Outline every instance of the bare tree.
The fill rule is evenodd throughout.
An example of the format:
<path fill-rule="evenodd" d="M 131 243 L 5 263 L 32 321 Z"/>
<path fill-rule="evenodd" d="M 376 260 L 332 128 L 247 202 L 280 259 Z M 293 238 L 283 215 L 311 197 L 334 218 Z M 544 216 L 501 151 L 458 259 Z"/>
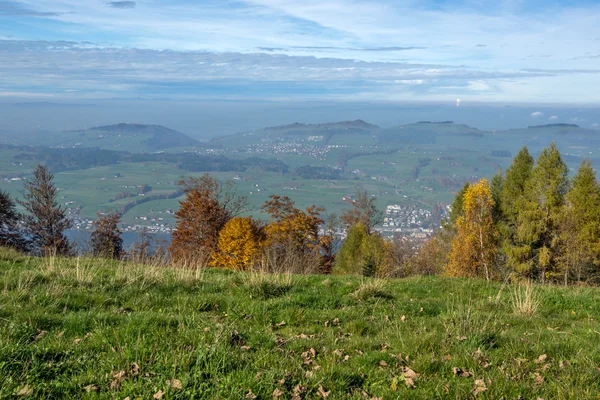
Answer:
<path fill-rule="evenodd" d="M 65 209 L 57 204 L 57 189 L 54 184 L 54 176 L 45 166 L 37 165 L 33 172 L 33 177 L 25 182 L 23 194 L 24 199 L 18 202 L 26 209 L 27 213 L 24 221 L 27 234 L 32 240 L 38 254 L 44 254 L 68 255 L 72 253 L 72 246 L 64 234 L 65 230 L 72 228 L 72 221 L 67 215 Z"/>
<path fill-rule="evenodd" d="M 359 222 L 363 224 L 367 231 L 367 234 L 370 234 L 375 226 L 383 221 L 383 212 L 377 209 L 375 203 L 375 198 L 371 196 L 364 190 L 357 189 L 355 198 L 352 202 L 353 209 L 347 211 L 339 217 L 349 228 Z"/>

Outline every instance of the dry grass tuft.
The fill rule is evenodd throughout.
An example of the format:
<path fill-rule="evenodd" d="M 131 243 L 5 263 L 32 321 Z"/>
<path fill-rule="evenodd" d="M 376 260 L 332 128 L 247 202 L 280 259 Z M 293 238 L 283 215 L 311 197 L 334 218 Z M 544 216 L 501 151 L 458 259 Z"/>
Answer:
<path fill-rule="evenodd" d="M 384 279 L 364 279 L 360 284 L 356 291 L 354 291 L 351 295 L 360 300 L 366 300 L 379 298 L 384 299 L 392 299 L 393 297 L 388 290 L 388 282 Z"/>
<path fill-rule="evenodd" d="M 534 287 L 530 281 L 528 283 L 515 286 L 511 294 L 511 301 L 513 312 L 517 315 L 529 317 L 535 315 L 540 305 L 540 300 L 538 294 L 535 292 Z"/>

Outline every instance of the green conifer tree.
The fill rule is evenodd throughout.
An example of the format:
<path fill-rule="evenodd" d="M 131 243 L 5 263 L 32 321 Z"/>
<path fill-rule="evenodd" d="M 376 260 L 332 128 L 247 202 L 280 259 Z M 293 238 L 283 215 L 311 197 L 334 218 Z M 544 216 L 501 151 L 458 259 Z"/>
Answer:
<path fill-rule="evenodd" d="M 579 281 L 588 277 L 598 270 L 600 247 L 600 186 L 596 178 L 596 174 L 589 160 L 583 160 L 577 173 L 572 180 L 572 185 L 566 196 L 566 204 L 564 216 L 561 226 L 561 244 L 562 250 L 560 259 L 562 274 L 566 285 L 571 275 Z"/>
<path fill-rule="evenodd" d="M 521 244 L 519 252 L 521 262 L 518 266 L 519 271 L 530 276 L 538 276 L 543 282 L 548 277 L 554 277 L 559 247 L 559 226 L 563 217 L 565 197 L 569 187 L 568 174 L 568 167 L 564 162 L 555 144 L 553 142 L 549 147 L 543 150 L 539 157 L 525 188 L 523 204 L 517 203 L 518 211 L 518 222 L 517 239 Z"/>

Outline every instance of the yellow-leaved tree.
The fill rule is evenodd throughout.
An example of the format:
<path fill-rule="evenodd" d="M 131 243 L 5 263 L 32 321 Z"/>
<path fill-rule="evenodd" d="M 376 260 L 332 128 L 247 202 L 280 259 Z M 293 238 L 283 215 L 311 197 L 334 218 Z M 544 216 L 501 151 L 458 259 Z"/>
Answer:
<path fill-rule="evenodd" d="M 497 240 L 498 234 L 493 219 L 494 202 L 490 185 L 485 178 L 476 183 L 469 185 L 464 194 L 463 201 L 463 214 L 456 221 L 456 229 L 457 233 L 453 241 L 449 262 L 446 267 L 447 274 L 454 276 L 462 276 L 471 277 L 482 276 L 489 280 L 495 276 L 492 268 L 497 252 Z"/>
<path fill-rule="evenodd" d="M 216 267 L 234 270 L 250 270 L 253 262 L 255 262 L 261 247 L 261 231 L 255 222 L 249 217 L 244 218 L 240 217 L 234 217 L 228 221 L 220 231 L 218 241 L 218 250 L 212 254 L 211 264 Z"/>

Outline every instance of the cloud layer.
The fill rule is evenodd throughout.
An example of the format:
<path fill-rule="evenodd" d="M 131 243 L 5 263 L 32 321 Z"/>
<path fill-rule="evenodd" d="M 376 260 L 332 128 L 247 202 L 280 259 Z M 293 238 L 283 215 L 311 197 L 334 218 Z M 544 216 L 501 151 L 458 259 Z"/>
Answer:
<path fill-rule="evenodd" d="M 459 96 L 466 105 L 471 101 L 570 103 L 597 103 L 600 90 L 600 68 L 597 63 L 600 45 L 599 3 L 581 0 L 575 4 L 560 0 L 540 3 L 504 0 L 491 4 L 468 1 L 443 1 L 399 2 L 391 0 L 203 0 L 143 1 L 20 0 L 0 2 L 0 53 L 0 93 L 21 93 L 58 96 L 136 97 L 295 98 L 327 98 L 334 99 L 454 101 Z"/>

